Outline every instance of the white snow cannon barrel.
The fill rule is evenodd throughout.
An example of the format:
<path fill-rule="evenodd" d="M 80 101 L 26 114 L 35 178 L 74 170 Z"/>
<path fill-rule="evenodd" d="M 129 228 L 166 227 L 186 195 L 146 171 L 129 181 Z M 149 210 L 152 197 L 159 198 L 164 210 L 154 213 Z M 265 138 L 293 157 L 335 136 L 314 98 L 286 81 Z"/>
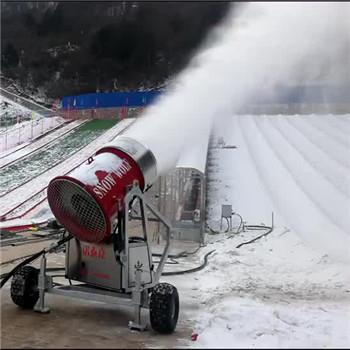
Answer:
<path fill-rule="evenodd" d="M 51 210 L 59 222 L 73 235 L 79 240 L 89 242 L 97 243 L 105 241 L 111 234 L 113 221 L 124 204 L 124 198 L 128 186 L 132 185 L 137 181 L 140 188 L 143 191 L 153 184 L 157 177 L 156 160 L 152 152 L 134 139 L 124 136 L 120 136 L 111 143 L 106 145 L 98 150 L 93 157 L 89 158 L 87 162 L 81 165 L 67 176 L 59 176 L 51 180 L 49 184 L 47 197 Z"/>

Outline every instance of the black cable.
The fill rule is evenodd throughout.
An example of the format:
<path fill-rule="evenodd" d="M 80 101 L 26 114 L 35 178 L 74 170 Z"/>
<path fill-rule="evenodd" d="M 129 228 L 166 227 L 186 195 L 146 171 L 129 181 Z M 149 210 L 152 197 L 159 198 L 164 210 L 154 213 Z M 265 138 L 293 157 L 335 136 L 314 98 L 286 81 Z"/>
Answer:
<path fill-rule="evenodd" d="M 226 218 L 225 218 L 227 223 L 227 227 L 226 231 L 223 232 L 227 233 L 229 231 L 230 227 L 230 222 L 227 216 Z"/>
<path fill-rule="evenodd" d="M 240 219 L 240 223 L 237 230 L 236 229 L 236 233 L 235 231 L 234 234 L 238 234 L 239 233 L 243 230 L 244 230 L 244 224 L 242 216 L 238 213 L 237 212 L 233 212 L 232 215 L 235 215 L 239 217 Z"/>
<path fill-rule="evenodd" d="M 229 232 L 230 226 L 230 222 L 228 217 L 225 217 L 227 224 L 227 229 L 224 231 L 217 231 L 211 228 L 207 221 L 206 225 L 211 232 L 212 233 L 217 234 L 225 232 L 223 233 L 225 233 Z M 244 228 L 243 218 L 242 217 L 239 213 L 235 212 L 232 212 L 232 216 L 236 215 L 237 216 L 240 218 L 240 223 L 236 231 L 232 233 L 236 234 L 240 233 Z"/>
<path fill-rule="evenodd" d="M 70 235 L 66 237 L 57 242 L 56 245 L 50 248 L 46 248 L 32 255 L 19 264 L 15 267 L 8 273 L 6 275 L 1 281 L 0 284 L 0 289 L 4 286 L 9 279 L 22 267 L 30 263 L 38 258 L 42 255 L 46 253 L 49 253 L 53 251 L 63 244 L 69 241 L 73 236 Z"/>
<path fill-rule="evenodd" d="M 179 262 L 175 260 L 171 259 L 170 261 L 166 261 L 165 264 L 170 265 L 174 265 L 179 264 Z M 154 261 L 152 262 L 157 264 L 160 263 L 160 259 L 159 261 Z"/>
<path fill-rule="evenodd" d="M 185 257 L 189 256 L 187 255 L 192 255 L 198 252 L 198 250 L 202 247 L 200 246 L 197 248 L 192 252 L 183 251 L 177 254 L 173 255 L 172 254 L 168 255 L 168 258 L 173 259 Z M 164 254 L 156 253 L 152 253 L 152 256 L 157 257 L 162 257 L 163 255 Z"/>
<path fill-rule="evenodd" d="M 52 268 L 46 268 L 46 271 L 50 272 L 51 270 L 51 272 L 58 271 L 64 271 L 65 269 L 65 267 L 56 267 Z M 0 279 L 2 279 L 6 277 L 9 273 L 4 273 L 0 275 Z"/>
<path fill-rule="evenodd" d="M 245 225 L 245 228 L 251 230 L 261 230 L 268 229 L 272 228 L 270 226 L 260 225 Z"/>
<path fill-rule="evenodd" d="M 244 245 L 252 243 L 263 237 L 268 235 L 269 234 L 273 231 L 274 227 L 273 212 L 272 215 L 272 224 L 271 226 L 261 225 L 245 225 L 242 217 L 239 213 L 235 212 L 232 212 L 232 215 L 237 215 L 240 219 L 240 223 L 236 231 L 231 233 L 234 233 L 228 237 L 227 238 L 229 239 L 233 237 L 237 234 L 243 231 L 248 230 L 267 230 L 267 232 L 263 233 L 264 234 L 258 236 L 253 239 L 242 243 L 235 247 L 239 248 Z M 207 222 L 206 223 L 207 226 L 211 232 L 216 234 L 221 233 L 220 231 L 216 231 L 211 228 Z M 227 217 L 225 218 L 227 222 L 229 228 L 229 221 Z M 224 231 L 228 233 L 228 230 Z"/>
<path fill-rule="evenodd" d="M 48 251 L 45 252 L 49 253 L 53 252 L 55 250 L 60 246 L 67 242 L 73 238 L 73 236 L 69 234 L 67 237 L 63 238 L 59 241 L 53 246 L 46 250 Z"/>
<path fill-rule="evenodd" d="M 228 218 L 225 218 L 227 222 L 227 227 L 225 231 L 217 231 L 211 228 L 209 224 L 208 223 L 207 221 L 206 224 L 209 230 L 212 234 L 219 234 L 224 232 L 226 233 L 228 232 L 230 227 L 229 223 Z"/>
<path fill-rule="evenodd" d="M 197 253 L 202 246 L 198 246 L 194 251 L 190 252 L 184 251 L 186 252 L 181 253 L 181 256 L 178 257 L 187 257 L 188 255 L 192 255 Z"/>
<path fill-rule="evenodd" d="M 56 243 L 58 244 L 47 251 L 45 249 L 39 252 L 34 254 L 27 259 L 21 263 L 8 273 L 6 275 L 1 281 L 0 288 L 7 282 L 9 278 L 15 274 L 18 270 L 18 269 L 27 264 L 28 264 L 36 259 L 46 252 L 50 252 L 68 241 L 73 237 L 69 236 Z M 232 214 L 240 217 L 241 221 L 236 233 L 239 233 L 241 229 L 256 230 L 269 230 L 261 235 L 260 235 L 249 241 L 241 243 L 235 247 L 237 248 L 252 243 L 263 237 L 269 235 L 273 230 L 273 226 L 271 227 L 263 225 L 244 225 L 242 217 L 237 212 Z M 199 271 L 203 269 L 207 266 L 208 262 L 208 257 L 216 250 L 213 250 L 204 255 L 204 263 L 197 267 L 186 270 L 179 271 L 175 271 L 163 272 L 161 276 L 166 276 L 181 275 L 189 273 L 193 273 Z M 179 253 L 175 255 L 169 255 L 168 258 L 172 259 L 176 258 L 185 257 L 192 254 L 194 254 L 202 247 L 198 247 L 194 252 L 188 252 L 184 251 Z M 51 271 L 59 271 L 65 268 L 53 268 L 47 270 Z M 153 253 L 152 256 L 161 257 L 162 254 Z M 173 260 L 167 264 L 178 264 L 178 262 Z M 215 233 L 219 233 L 219 232 L 212 230 L 207 223 L 208 228 Z M 228 229 L 225 231 L 228 232 L 229 227 L 229 221 L 227 217 Z M 60 275 L 59 275 L 61 277 L 65 277 Z M 71 285 L 71 281 L 69 280 L 69 281 Z"/>
<path fill-rule="evenodd" d="M 175 271 L 165 272 L 162 273 L 162 276 L 166 276 L 181 275 L 189 273 L 191 273 L 199 271 L 203 269 L 207 266 L 208 262 L 208 256 L 214 252 L 216 251 L 214 250 L 213 250 L 204 255 L 204 263 L 199 266 L 191 269 L 179 271 Z"/>
<path fill-rule="evenodd" d="M 206 223 L 207 226 L 209 230 L 212 234 L 219 234 L 222 232 L 218 231 L 217 231 L 213 229 L 212 229 L 208 223 Z"/>
<path fill-rule="evenodd" d="M 0 288 L 4 287 L 3 286 L 9 279 L 12 276 L 23 266 L 28 264 L 47 252 L 45 249 L 34 254 L 24 261 L 18 265 L 12 270 L 8 273 L 1 275 L 2 280 L 1 283 Z M 163 272 L 161 276 L 166 276 L 181 275 L 189 273 L 193 273 L 199 271 L 203 269 L 207 266 L 208 262 L 208 258 L 210 254 L 216 251 L 214 250 L 211 251 L 204 255 L 204 262 L 200 266 L 186 270 L 178 271 Z M 179 263 L 171 258 L 176 257 L 185 257 L 192 254 L 194 254 L 202 247 L 198 247 L 195 251 L 191 252 L 182 252 L 176 255 L 170 256 L 171 262 L 168 262 L 168 264 L 177 264 Z M 63 244 L 70 240 L 73 236 L 69 236 L 58 242 L 56 246 L 50 249 L 51 250 L 58 247 Z M 47 268 L 47 271 L 60 271 L 66 268 L 57 268 Z M 52 275 L 52 277 L 66 277 L 63 275 Z M 157 256 L 161 256 L 161 254 L 155 255 L 157 254 L 151 254 Z M 71 281 L 69 278 L 69 282 L 71 285 Z"/>
<path fill-rule="evenodd" d="M 210 231 L 210 232 L 214 234 L 227 233 L 232 231 L 229 231 L 230 227 L 230 225 L 229 218 L 225 217 L 227 223 L 227 227 L 225 231 L 217 231 L 211 228 L 209 224 L 207 223 L 206 222 L 207 227 Z M 240 233 L 243 229 L 244 225 L 243 224 L 243 220 L 241 216 L 237 213 L 233 213 L 232 215 L 236 215 L 240 217 L 240 223 L 236 232 L 232 232 L 235 234 L 236 234 Z"/>
<path fill-rule="evenodd" d="M 273 231 L 273 227 L 271 227 L 260 225 L 262 226 L 254 225 L 249 225 L 248 228 L 249 230 L 249 226 L 253 226 L 255 228 L 252 228 L 258 230 L 267 229 L 268 231 L 258 236 L 253 239 L 246 242 L 240 243 L 240 244 L 236 246 L 236 248 L 240 248 L 241 246 L 249 244 L 254 242 L 263 237 L 268 235 L 269 234 Z"/>
<path fill-rule="evenodd" d="M 52 234 L 49 234 L 45 237 L 36 238 L 32 239 L 27 239 L 24 241 L 20 241 L 16 243 L 10 243 L 6 245 L 1 245 L 4 246 L 10 245 L 13 246 L 19 246 L 34 243 L 38 243 L 43 241 L 50 240 L 54 239 L 54 236 L 56 236 L 60 233 L 56 233 Z"/>
<path fill-rule="evenodd" d="M 9 260 L 1 263 L 0 266 L 10 264 L 19 260 L 25 259 L 30 257 L 34 254 L 29 254 L 31 255 L 28 255 L 12 259 L 13 260 Z"/>
<path fill-rule="evenodd" d="M 21 267 L 30 263 L 39 257 L 43 254 L 43 251 L 39 251 L 28 258 L 18 265 L 7 274 L 6 277 L 3 278 L 0 283 L 0 290 L 4 285 Z"/>

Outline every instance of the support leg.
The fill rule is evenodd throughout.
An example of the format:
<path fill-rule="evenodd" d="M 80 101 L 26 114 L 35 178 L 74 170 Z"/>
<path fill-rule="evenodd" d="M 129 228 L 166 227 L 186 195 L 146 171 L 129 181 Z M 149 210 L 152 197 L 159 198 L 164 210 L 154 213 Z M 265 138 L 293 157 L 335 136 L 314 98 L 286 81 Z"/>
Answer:
<path fill-rule="evenodd" d="M 39 277 L 38 282 L 39 295 L 39 299 L 37 303 L 34 308 L 35 312 L 45 313 L 49 313 L 50 309 L 49 308 L 45 306 L 45 299 L 46 279 L 46 256 L 44 253 L 43 256 L 41 260 Z"/>
<path fill-rule="evenodd" d="M 141 321 L 141 294 L 142 290 L 141 285 L 141 274 L 142 270 L 140 269 L 136 269 L 135 274 L 135 288 L 133 292 L 132 293 L 132 297 L 134 305 L 134 321 L 130 321 L 129 324 L 129 328 L 132 329 L 142 331 L 146 329 L 146 324 L 142 324 Z"/>

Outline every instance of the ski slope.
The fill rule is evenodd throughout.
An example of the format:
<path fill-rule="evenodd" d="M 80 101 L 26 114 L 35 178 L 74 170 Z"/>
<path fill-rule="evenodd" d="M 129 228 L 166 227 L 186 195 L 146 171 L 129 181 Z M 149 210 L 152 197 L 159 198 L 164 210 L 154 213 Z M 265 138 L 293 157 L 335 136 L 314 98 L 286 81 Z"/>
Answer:
<path fill-rule="evenodd" d="M 17 148 L 20 148 L 41 135 L 45 134 L 46 132 L 54 129 L 66 122 L 60 117 L 54 115 L 52 111 L 50 111 L 51 115 L 50 117 L 45 117 L 41 114 L 37 112 L 25 107 L 2 95 L 0 95 L 0 117 L 1 121 L 0 126 L 0 154 L 1 156 L 10 152 Z M 3 89 L 1 89 L 2 94 L 7 92 Z M 40 108 L 46 110 L 43 106 Z M 16 99 L 16 95 L 12 94 Z M 22 121 L 24 117 L 26 120 Z"/>
<path fill-rule="evenodd" d="M 25 222 L 20 218 L 34 208 L 38 209 L 38 205 L 43 205 L 39 207 L 40 211 L 46 204 L 46 188 L 50 180 L 55 176 L 67 174 L 83 162 L 105 143 L 110 141 L 130 125 L 134 119 L 128 118 L 120 122 L 113 127 L 103 133 L 85 146 L 75 149 L 75 152 L 68 158 L 47 170 L 31 180 L 16 188 L 2 197 L 0 205 L 0 216 L 11 221 L 5 221 L 0 224 L 0 227 L 4 227 L 21 225 Z M 19 217 L 17 221 L 11 219 Z"/>
<path fill-rule="evenodd" d="M 178 286 L 183 314 L 182 319 L 191 324 L 198 337 L 197 341 L 182 341 L 181 345 L 202 348 L 237 348 L 350 347 L 350 240 L 349 160 L 350 150 L 347 136 L 350 125 L 350 115 L 260 116 L 226 116 L 215 128 L 208 163 L 208 198 L 209 224 L 218 228 L 222 204 L 232 204 L 234 211 L 240 213 L 247 224 L 270 224 L 272 210 L 275 218 L 275 227 L 272 233 L 254 243 L 237 248 L 240 243 L 245 242 L 259 235 L 260 231 L 249 231 L 238 234 L 230 233 L 209 236 L 200 256 L 215 249 L 206 268 L 191 278 L 185 275 L 166 280 Z M 226 145 L 237 148 L 221 148 L 215 143 L 222 136 Z M 238 227 L 239 219 L 234 215 L 234 228 Z M 199 264 L 202 259 L 198 256 L 193 258 Z"/>
<path fill-rule="evenodd" d="M 93 120 L 66 134 L 63 139 L 58 138 L 46 147 L 35 152 L 23 158 L 0 169 L 1 178 L 0 179 L 0 198 L 17 187 L 29 181 L 70 156 L 105 131 L 105 128 L 99 128 L 95 129 L 94 125 L 99 122 Z M 108 124 L 109 128 L 112 125 Z"/>
<path fill-rule="evenodd" d="M 0 134 L 4 132 L 9 126 L 15 123 L 16 123 L 17 117 L 19 115 L 25 116 L 29 118 L 31 117 L 31 112 L 30 110 L 11 101 L 0 95 L 0 117 L 3 122 L 6 118 L 8 123 L 7 127 L 6 128 L 6 124 L 2 122 L 0 126 Z"/>
<path fill-rule="evenodd" d="M 218 162 L 224 164 L 225 173 L 231 177 L 219 179 L 229 188 L 221 187 L 219 190 L 240 214 L 248 220 L 258 217 L 265 222 L 274 210 L 277 222 L 288 225 L 306 241 L 339 259 L 349 261 L 350 251 L 350 181 L 349 177 L 350 157 L 350 146 L 344 137 L 350 125 L 350 116 L 311 115 L 309 116 L 241 116 L 228 119 L 225 130 L 220 131 L 226 142 L 238 145 L 236 150 L 220 150 L 220 157 L 231 155 L 231 161 L 222 159 Z M 251 198 L 257 204 L 253 206 L 246 198 Z M 212 199 L 218 203 L 223 200 L 217 197 Z M 218 206 L 214 215 L 218 215 Z M 330 246 L 329 237 L 333 238 Z M 330 232 L 328 236 L 322 232 Z"/>
<path fill-rule="evenodd" d="M 12 92 L 7 89 L 0 87 L 0 89 L 1 97 L 19 108 L 23 108 L 35 113 L 41 116 L 52 116 L 56 115 L 56 111 L 46 107 L 45 106 L 34 101 L 33 96 L 31 98 L 23 96 L 23 92 L 19 92 L 17 87 L 16 86 L 17 92 L 17 93 Z"/>
<path fill-rule="evenodd" d="M 4 154 L 0 154 L 0 169 L 33 153 L 55 141 L 59 138 L 61 138 L 69 132 L 80 126 L 87 121 L 77 120 L 71 122 L 63 123 L 53 130 L 46 135 L 39 138 L 31 142 L 25 144 Z"/>

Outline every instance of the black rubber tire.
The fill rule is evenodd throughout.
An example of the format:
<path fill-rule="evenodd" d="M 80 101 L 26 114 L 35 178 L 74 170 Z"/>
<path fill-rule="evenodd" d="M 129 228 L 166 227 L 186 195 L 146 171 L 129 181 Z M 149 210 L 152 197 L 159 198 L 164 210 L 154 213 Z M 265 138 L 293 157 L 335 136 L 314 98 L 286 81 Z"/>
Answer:
<path fill-rule="evenodd" d="M 38 280 L 39 270 L 31 266 L 24 266 L 17 271 L 14 275 L 11 284 L 11 297 L 14 303 L 24 309 L 32 309 L 36 303 L 39 297 Z"/>
<path fill-rule="evenodd" d="M 179 297 L 178 292 L 176 288 L 170 284 L 166 283 L 158 283 L 153 289 L 150 298 L 150 320 L 152 328 L 157 332 L 164 334 L 168 334 L 172 333 L 175 329 L 177 324 L 179 311 Z"/>

